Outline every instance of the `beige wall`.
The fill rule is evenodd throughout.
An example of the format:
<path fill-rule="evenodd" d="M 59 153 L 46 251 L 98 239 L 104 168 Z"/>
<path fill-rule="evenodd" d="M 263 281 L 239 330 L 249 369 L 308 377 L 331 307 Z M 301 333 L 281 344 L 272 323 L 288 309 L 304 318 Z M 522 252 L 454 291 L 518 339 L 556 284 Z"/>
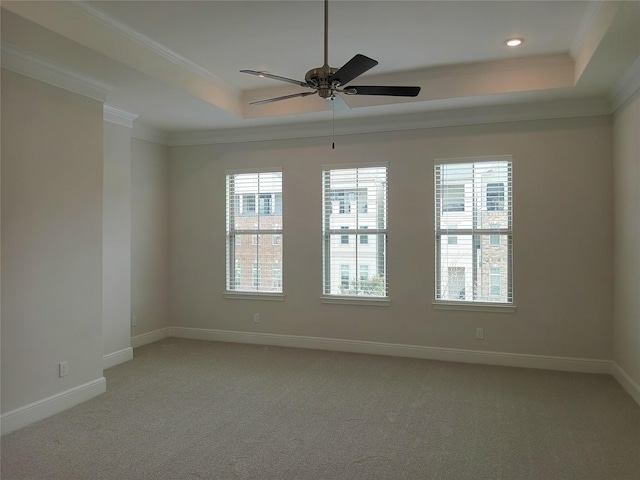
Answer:
<path fill-rule="evenodd" d="M 640 134 L 640 96 L 636 94 L 635 99 L 629 100 L 625 106 L 617 112 L 614 118 L 613 141 L 614 150 L 615 232 L 615 283 L 614 306 L 614 346 L 613 359 L 636 384 L 636 390 L 640 384 Z"/>
<path fill-rule="evenodd" d="M 1 335 L 2 339 L 2 412 L 7 412 L 95 380 L 102 377 L 102 276 L 103 116 L 101 103 L 7 71 L 2 70 L 2 315 Z M 69 376 L 58 378 L 58 362 L 69 361 Z"/>
<path fill-rule="evenodd" d="M 328 138 L 171 148 L 170 203 L 171 321 L 174 326 L 334 338 L 441 347 L 598 359 L 612 358 L 612 187 L 611 126 L 609 117 L 541 121 L 338 137 L 334 151 Z M 434 310 L 433 162 L 435 158 L 483 156 L 513 154 L 514 188 L 514 285 L 517 310 L 515 314 Z M 388 260 L 390 307 L 321 304 L 321 169 L 324 164 L 368 162 L 389 161 L 389 229 Z M 284 255 L 284 302 L 227 299 L 223 297 L 225 282 L 225 168 L 283 167 Z M 475 327 L 485 328 L 485 340 L 475 340 Z M 260 312 L 261 324 L 253 323 L 253 312 Z"/>
<path fill-rule="evenodd" d="M 131 301 L 131 315 L 136 317 L 137 326 L 131 327 L 130 334 L 136 336 L 169 326 L 169 241 L 168 150 L 169 148 L 132 137 L 131 146 L 132 191 L 131 195 L 132 205 Z"/>

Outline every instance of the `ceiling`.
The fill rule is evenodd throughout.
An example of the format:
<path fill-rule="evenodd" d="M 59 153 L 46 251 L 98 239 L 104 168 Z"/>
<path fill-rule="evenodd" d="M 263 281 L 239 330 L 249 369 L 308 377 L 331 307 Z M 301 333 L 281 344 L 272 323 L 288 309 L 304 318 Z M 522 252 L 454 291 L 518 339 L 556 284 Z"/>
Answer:
<path fill-rule="evenodd" d="M 252 101 L 304 91 L 302 87 L 241 73 L 241 69 L 259 70 L 302 81 L 307 70 L 323 65 L 324 8 L 322 0 L 256 1 L 230 0 L 226 1 L 182 1 L 2 2 L 2 66 L 18 71 L 26 64 L 37 64 L 104 89 L 107 105 L 138 115 L 135 122 L 163 132 L 184 132 L 296 124 L 333 119 L 332 105 L 317 95 L 256 106 L 247 105 Z M 351 84 L 418 85 L 423 89 L 417 98 L 345 96 L 348 107 L 334 113 L 343 120 L 450 110 L 472 107 L 595 98 L 610 99 L 624 74 L 640 56 L 640 2 L 584 1 L 359 1 L 333 0 L 329 1 L 328 40 L 329 65 L 339 68 L 358 52 L 375 59 L 380 63 Z M 509 48 L 503 43 L 514 36 L 525 39 L 521 47 Z"/>

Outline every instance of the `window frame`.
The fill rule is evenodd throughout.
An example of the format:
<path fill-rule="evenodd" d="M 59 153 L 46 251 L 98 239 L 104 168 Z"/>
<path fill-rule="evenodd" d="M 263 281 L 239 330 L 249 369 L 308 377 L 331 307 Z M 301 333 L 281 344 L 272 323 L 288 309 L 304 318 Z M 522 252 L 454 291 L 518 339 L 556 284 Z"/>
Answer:
<path fill-rule="evenodd" d="M 284 286 L 282 280 L 283 256 L 282 241 L 284 232 L 282 219 L 268 220 L 261 227 L 261 220 L 267 217 L 282 216 L 282 193 L 284 177 L 282 168 L 260 168 L 256 169 L 237 169 L 225 171 L 226 229 L 226 274 L 224 297 L 234 299 L 284 300 Z M 239 267 L 237 249 L 246 247 L 256 249 L 258 287 L 255 287 L 256 276 L 252 263 L 247 267 L 251 273 L 251 278 L 242 290 L 238 289 L 242 279 L 234 278 L 245 269 Z M 277 281 L 269 281 L 269 277 L 262 278 L 263 268 L 269 268 L 268 261 L 264 266 L 261 262 L 275 253 L 267 249 L 277 247 L 280 251 L 276 255 L 275 262 L 279 265 L 281 274 L 279 282 L 281 288 L 277 289 Z M 256 175 L 256 192 L 241 191 L 245 185 L 251 186 L 250 182 L 237 184 L 238 175 Z M 264 181 L 269 182 L 268 174 L 275 177 L 277 192 L 260 190 Z M 279 236 L 280 244 L 276 246 L 269 242 L 260 242 L 259 237 L 263 235 Z M 251 242 L 236 241 L 241 237 L 252 238 Z M 256 221 L 252 222 L 241 219 L 248 216 L 255 217 Z M 271 199 L 267 202 L 261 201 L 267 194 Z M 260 177 L 264 174 L 268 177 L 264 180 Z M 263 207 L 268 204 L 269 213 Z M 245 210 L 247 204 L 250 208 Z M 253 196 L 253 202 L 249 199 Z M 256 290 L 250 290 L 251 286 Z"/>
<path fill-rule="evenodd" d="M 388 262 L 387 256 L 388 244 L 388 197 L 389 167 L 387 162 L 369 162 L 360 164 L 323 165 L 322 170 L 322 239 L 323 261 L 322 293 L 320 299 L 324 303 L 386 306 L 390 305 L 387 276 Z M 342 235 L 353 235 L 357 241 L 348 243 L 349 247 L 355 249 L 356 266 L 360 248 L 369 248 L 374 245 L 383 251 L 376 250 L 379 268 L 383 273 L 384 296 L 361 294 L 357 288 L 355 293 L 339 294 L 330 292 L 331 258 L 336 252 L 332 250 L 332 238 L 336 239 L 334 249 L 345 246 L 342 242 Z M 358 182 L 359 169 L 384 168 L 384 179 L 375 192 L 368 192 L 369 187 Z M 333 183 L 331 179 L 331 172 L 350 169 L 357 170 L 354 174 L 355 184 L 353 188 Z M 375 215 L 376 228 L 361 228 L 360 215 Z M 343 216 L 353 216 L 353 225 L 346 229 L 341 228 L 344 220 L 338 219 Z M 369 197 L 372 193 L 382 203 L 380 208 L 368 204 Z M 360 246 L 359 235 L 366 235 L 368 242 Z M 334 209 L 333 202 L 338 202 L 337 213 Z M 335 268 L 340 268 L 340 261 L 336 260 Z M 329 205 L 331 208 L 330 213 L 326 212 Z M 340 201 L 344 199 L 345 207 Z M 358 273 L 357 266 L 355 270 L 357 277 Z M 331 224 L 336 225 L 332 230 Z M 350 196 L 347 190 L 352 192 Z M 355 202 L 356 206 L 350 205 Z"/>
<path fill-rule="evenodd" d="M 432 304 L 435 309 L 450 310 L 488 311 L 506 313 L 513 313 L 516 309 L 513 275 L 513 224 L 514 220 L 513 205 L 514 162 L 512 155 L 498 155 L 498 156 L 434 159 L 433 179 L 434 189 L 435 274 L 435 280 L 434 299 Z M 439 176 L 439 167 L 450 164 L 470 164 L 491 163 L 507 162 L 507 169 L 508 183 L 503 183 L 504 196 L 499 199 L 501 208 L 485 208 L 488 212 L 502 211 L 506 212 L 508 228 L 473 228 L 469 229 L 449 228 L 444 226 L 445 222 L 442 217 L 443 199 L 442 194 L 438 199 Z M 442 257 L 441 245 L 444 245 L 443 237 L 453 235 L 470 235 L 472 241 L 471 248 L 484 247 L 482 238 L 486 236 L 488 245 L 494 246 L 491 239 L 492 235 L 498 235 L 501 241 L 505 238 L 507 251 L 506 272 L 500 272 L 507 277 L 507 301 L 494 301 L 489 299 L 469 300 L 455 300 L 438 298 L 438 287 L 442 288 L 440 276 L 441 275 Z M 487 198 L 487 185 L 494 182 L 487 182 L 480 193 L 473 187 L 473 194 L 481 194 L 483 199 Z M 473 206 L 471 212 L 472 218 L 480 208 Z M 465 211 L 460 209 L 452 211 Z M 456 184 L 455 180 L 450 184 Z"/>

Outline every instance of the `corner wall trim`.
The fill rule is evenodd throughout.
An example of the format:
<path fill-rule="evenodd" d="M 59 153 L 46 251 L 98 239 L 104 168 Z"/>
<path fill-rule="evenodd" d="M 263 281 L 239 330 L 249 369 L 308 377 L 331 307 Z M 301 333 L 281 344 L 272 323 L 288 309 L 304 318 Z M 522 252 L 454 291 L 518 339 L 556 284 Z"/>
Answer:
<path fill-rule="evenodd" d="M 46 418 L 75 406 L 99 395 L 106 391 L 106 380 L 103 376 L 90 382 L 78 386 L 60 393 L 30 404 L 10 411 L 0 416 L 0 433 L 4 435 L 24 427 L 35 422 Z"/>
<path fill-rule="evenodd" d="M 108 122 L 113 123 L 129 128 L 133 128 L 133 123 L 138 116 L 139 115 L 114 107 L 110 106 L 105 103 L 103 106 L 103 119 Z"/>
<path fill-rule="evenodd" d="M 636 382 L 614 361 L 612 363 L 612 367 L 611 372 L 614 377 L 631 396 L 640 407 L 640 385 Z"/>
<path fill-rule="evenodd" d="M 131 337 L 131 346 L 135 348 L 159 341 L 172 336 L 172 328 L 170 327 L 160 329 L 156 330 L 142 334 Z"/>
<path fill-rule="evenodd" d="M 113 87 L 98 80 L 77 72 L 56 65 L 38 56 L 7 43 L 2 43 L 2 67 L 15 72 L 75 93 L 80 94 L 101 102 L 105 101 L 108 93 Z"/>
<path fill-rule="evenodd" d="M 433 360 L 502 366 L 603 374 L 611 374 L 611 362 L 607 360 L 546 356 L 445 348 L 363 341 L 275 334 L 177 327 L 171 327 L 171 337 L 253 344 L 312 349 L 417 358 Z"/>
<path fill-rule="evenodd" d="M 129 347 L 124 349 L 104 355 L 103 358 L 103 369 L 107 369 L 114 366 L 124 363 L 133 359 L 133 347 Z"/>

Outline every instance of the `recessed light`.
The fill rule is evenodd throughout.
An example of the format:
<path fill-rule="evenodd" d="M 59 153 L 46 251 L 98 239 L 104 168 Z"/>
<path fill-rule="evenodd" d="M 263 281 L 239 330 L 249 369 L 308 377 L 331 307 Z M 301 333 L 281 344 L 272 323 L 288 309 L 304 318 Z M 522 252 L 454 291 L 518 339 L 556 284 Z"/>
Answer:
<path fill-rule="evenodd" d="M 520 38 L 513 38 L 506 41 L 505 40 L 505 44 L 510 47 L 514 47 L 518 46 L 522 44 L 524 40 Z"/>

